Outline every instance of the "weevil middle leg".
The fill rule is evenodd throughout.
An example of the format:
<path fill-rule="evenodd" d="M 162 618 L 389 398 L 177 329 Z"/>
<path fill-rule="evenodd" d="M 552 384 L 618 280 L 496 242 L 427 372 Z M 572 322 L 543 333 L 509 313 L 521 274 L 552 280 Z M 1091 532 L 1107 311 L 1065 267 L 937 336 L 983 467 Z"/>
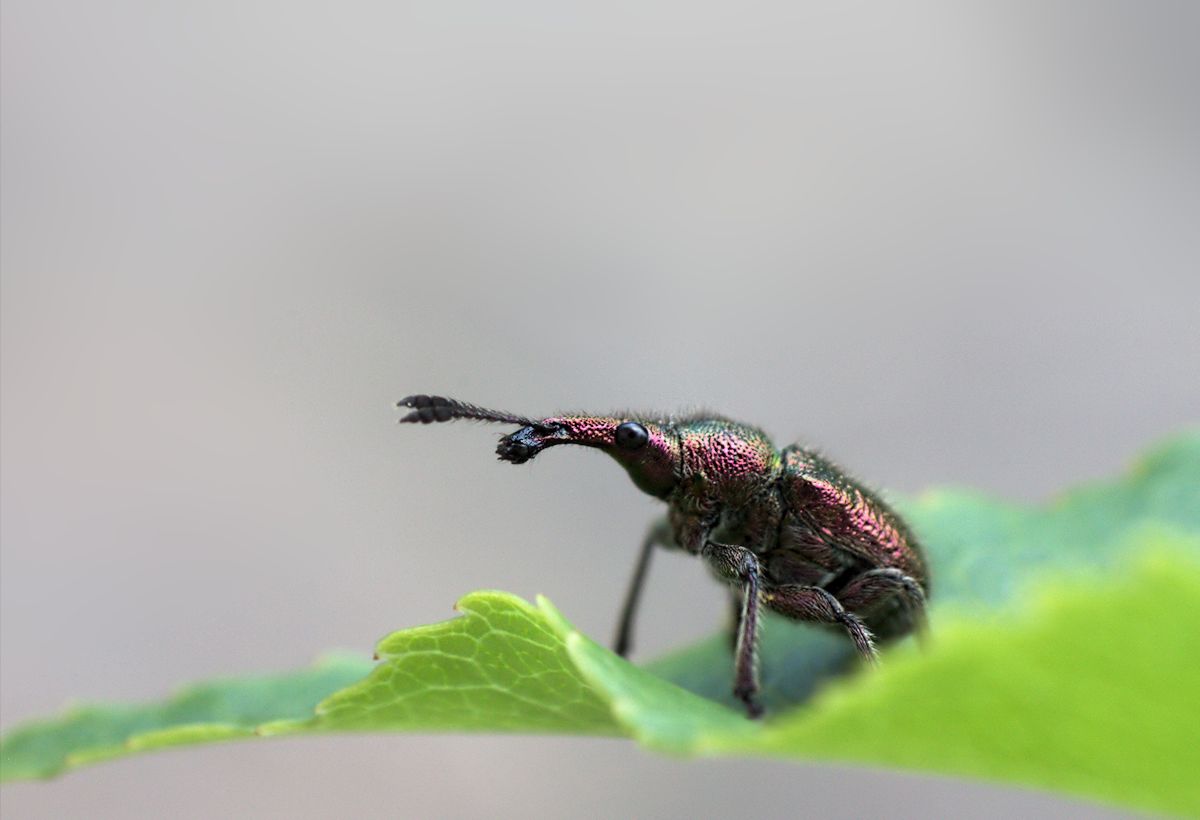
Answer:
<path fill-rule="evenodd" d="M 787 617 L 797 620 L 843 626 L 861 655 L 872 663 L 878 662 L 872 634 L 859 617 L 846 609 L 833 594 L 821 587 L 801 585 L 783 585 L 766 590 L 763 601 L 767 607 Z"/>

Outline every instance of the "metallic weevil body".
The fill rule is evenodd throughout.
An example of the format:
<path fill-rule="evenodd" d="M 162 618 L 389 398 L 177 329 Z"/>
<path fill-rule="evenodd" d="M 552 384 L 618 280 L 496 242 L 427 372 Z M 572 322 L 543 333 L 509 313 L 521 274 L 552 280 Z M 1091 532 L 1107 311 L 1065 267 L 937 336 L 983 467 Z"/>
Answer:
<path fill-rule="evenodd" d="M 732 585 L 739 595 L 739 617 L 735 629 L 734 691 L 752 717 L 760 714 L 756 660 L 759 613 L 762 606 L 794 619 L 842 628 L 865 659 L 876 661 L 875 639 L 892 639 L 922 627 L 929 582 L 922 551 L 902 520 L 881 499 L 819 454 L 794 444 L 780 452 L 760 429 L 716 416 L 661 418 L 571 415 L 537 419 L 482 408 L 439 396 L 413 395 L 398 404 L 412 410 L 400 421 L 430 423 L 462 418 L 517 424 L 520 429 L 501 438 L 496 454 L 503 460 L 520 465 L 555 444 L 577 444 L 602 450 L 621 463 L 639 489 L 666 502 L 668 515 L 651 527 L 642 546 L 620 620 L 614 651 L 625 656 L 630 649 L 633 619 L 653 547 L 677 548 L 702 557 L 716 576 Z"/>

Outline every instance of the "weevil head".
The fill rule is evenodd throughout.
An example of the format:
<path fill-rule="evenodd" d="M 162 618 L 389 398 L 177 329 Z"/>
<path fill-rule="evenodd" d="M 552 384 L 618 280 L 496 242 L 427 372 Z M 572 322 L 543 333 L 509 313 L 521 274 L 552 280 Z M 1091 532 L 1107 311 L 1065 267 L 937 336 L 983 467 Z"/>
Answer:
<path fill-rule="evenodd" d="M 603 450 L 624 466 L 637 486 L 655 497 L 665 498 L 677 485 L 683 472 L 683 453 L 678 432 L 669 422 L 629 417 L 603 417 L 579 415 L 555 417 L 538 420 L 505 411 L 491 410 L 450 398 L 421 394 L 405 397 L 397 406 L 411 410 L 400 419 L 401 423 L 433 423 L 464 419 L 522 425 L 517 431 L 502 437 L 496 451 L 500 459 L 515 464 L 526 463 L 548 447 L 563 444 L 577 444 Z"/>
<path fill-rule="evenodd" d="M 680 439 L 674 428 L 669 423 L 641 418 L 574 415 L 548 418 L 526 426 L 501 439 L 497 452 L 500 459 L 516 464 L 525 463 L 548 447 L 563 444 L 577 444 L 605 451 L 625 468 L 636 485 L 646 493 L 661 498 L 666 497 L 677 484 L 682 471 Z"/>

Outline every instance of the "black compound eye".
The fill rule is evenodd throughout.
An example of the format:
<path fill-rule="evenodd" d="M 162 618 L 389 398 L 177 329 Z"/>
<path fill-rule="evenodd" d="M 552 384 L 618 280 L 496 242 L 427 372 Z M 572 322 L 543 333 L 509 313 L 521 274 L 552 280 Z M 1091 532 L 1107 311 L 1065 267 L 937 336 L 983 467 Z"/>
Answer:
<path fill-rule="evenodd" d="M 617 426 L 614 436 L 616 444 L 623 449 L 632 450 L 645 446 L 649 439 L 649 434 L 643 426 L 635 422 L 626 422 Z"/>

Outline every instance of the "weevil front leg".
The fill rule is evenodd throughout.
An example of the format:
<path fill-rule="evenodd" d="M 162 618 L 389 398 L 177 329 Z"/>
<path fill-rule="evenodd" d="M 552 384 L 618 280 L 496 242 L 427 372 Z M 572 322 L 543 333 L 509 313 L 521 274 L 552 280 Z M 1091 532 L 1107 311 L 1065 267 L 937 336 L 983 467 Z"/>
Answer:
<path fill-rule="evenodd" d="M 640 549 L 635 569 L 622 609 L 614 645 L 614 652 L 622 657 L 626 657 L 631 649 L 633 626 L 652 552 L 655 546 L 667 546 L 671 544 L 672 532 L 666 517 L 654 522 L 647 532 Z"/>
<path fill-rule="evenodd" d="M 757 699 L 759 691 L 758 666 L 758 642 L 761 578 L 759 563 L 753 552 L 741 546 L 720 544 L 708 542 L 702 548 L 700 553 L 719 576 L 733 583 L 740 583 L 743 588 L 743 604 L 739 621 L 735 651 L 734 695 L 745 704 L 748 714 L 752 719 L 761 716 L 763 710 Z"/>
<path fill-rule="evenodd" d="M 861 655 L 871 663 L 877 662 L 877 655 L 872 634 L 857 615 L 847 610 L 840 601 L 822 587 L 798 585 L 785 585 L 768 589 L 763 596 L 765 605 L 776 612 L 792 619 L 843 626 Z"/>
<path fill-rule="evenodd" d="M 736 652 L 740 633 L 740 627 L 744 605 L 744 596 L 741 590 L 731 586 L 729 590 L 729 603 L 728 636 L 730 652 Z"/>

